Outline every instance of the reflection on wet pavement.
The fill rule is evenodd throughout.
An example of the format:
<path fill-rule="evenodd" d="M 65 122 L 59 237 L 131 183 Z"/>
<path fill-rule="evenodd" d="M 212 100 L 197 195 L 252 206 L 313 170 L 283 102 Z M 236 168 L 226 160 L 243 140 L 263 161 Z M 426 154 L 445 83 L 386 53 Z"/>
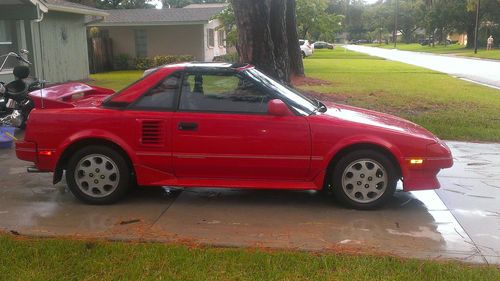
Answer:
<path fill-rule="evenodd" d="M 265 191 L 244 190 L 196 189 L 174 192 L 161 188 L 143 188 L 135 190 L 124 201 L 112 206 L 91 206 L 80 203 L 68 192 L 64 183 L 52 187 L 50 174 L 27 174 L 24 169 L 27 164 L 16 159 L 12 150 L 0 150 L 0 230 L 28 235 L 47 236 L 57 235 L 87 237 L 193 243 L 228 246 L 240 246 L 282 248 L 310 250 L 339 250 L 388 253 L 408 257 L 443 259 L 450 258 L 473 262 L 500 263 L 500 204 L 496 203 L 500 190 L 500 163 L 500 144 L 470 144 L 450 142 L 455 158 L 455 168 L 441 172 L 442 189 L 438 191 L 425 191 L 409 193 L 398 191 L 387 207 L 377 211 L 359 211 L 346 209 L 339 206 L 330 198 L 318 192 Z"/>

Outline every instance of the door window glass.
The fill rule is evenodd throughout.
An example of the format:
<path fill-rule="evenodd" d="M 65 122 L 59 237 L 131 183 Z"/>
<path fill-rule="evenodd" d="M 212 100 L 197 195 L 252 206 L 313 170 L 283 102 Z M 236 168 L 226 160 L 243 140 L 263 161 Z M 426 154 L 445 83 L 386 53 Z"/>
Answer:
<path fill-rule="evenodd" d="M 262 91 L 252 82 L 233 74 L 190 74 L 185 76 L 183 84 L 179 109 L 185 111 L 220 112 L 247 113 L 267 113 L 267 104 L 270 99 L 268 95 Z"/>
<path fill-rule="evenodd" d="M 165 80 L 155 87 L 151 89 L 144 95 L 140 99 L 135 105 L 134 108 L 147 109 L 151 109 L 170 110 L 174 109 L 175 105 L 176 96 L 179 90 L 179 88 L 181 77 L 180 73 L 174 73 L 165 79 Z"/>

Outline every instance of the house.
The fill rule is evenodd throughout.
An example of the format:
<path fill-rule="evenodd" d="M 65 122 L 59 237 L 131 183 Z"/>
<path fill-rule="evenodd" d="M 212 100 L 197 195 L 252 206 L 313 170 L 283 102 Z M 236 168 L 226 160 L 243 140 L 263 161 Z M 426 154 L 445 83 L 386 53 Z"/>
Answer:
<path fill-rule="evenodd" d="M 104 11 L 62 0 L 0 0 L 0 55 L 13 51 L 17 52 L 21 49 L 26 49 L 30 52 L 29 59 L 32 63 L 32 76 L 44 79 L 52 83 L 63 82 L 73 80 L 79 80 L 88 78 L 89 70 L 85 20 L 86 16 L 103 17 L 108 14 Z M 18 63 L 12 58 L 5 70 L 0 73 L 0 81 L 8 82 L 14 79 L 10 70 Z"/>
<path fill-rule="evenodd" d="M 153 57 L 157 55 L 191 55 L 200 61 L 211 61 L 216 56 L 226 54 L 225 39 L 225 31 L 220 21 L 213 18 L 224 9 L 227 4 L 221 5 L 214 5 L 202 4 L 185 8 L 165 9 L 144 9 L 108 10 L 109 15 L 101 21 L 93 22 L 87 25 L 99 28 L 101 36 L 110 38 L 112 42 L 112 50 L 114 56 L 125 54 L 132 58 Z"/>

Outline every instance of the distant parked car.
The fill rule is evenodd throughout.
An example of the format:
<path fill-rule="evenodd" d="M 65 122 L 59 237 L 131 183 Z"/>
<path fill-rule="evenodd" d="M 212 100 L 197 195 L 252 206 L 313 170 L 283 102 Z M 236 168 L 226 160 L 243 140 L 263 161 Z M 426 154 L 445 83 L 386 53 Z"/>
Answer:
<path fill-rule="evenodd" d="M 361 40 L 356 40 L 356 43 L 354 44 L 364 44 L 369 43 L 369 41 L 365 39 L 359 39 Z"/>
<path fill-rule="evenodd" d="M 307 40 L 301 40 L 303 39 L 299 40 L 299 44 L 300 44 L 301 51 L 303 58 L 310 56 L 314 53 L 314 46 Z"/>
<path fill-rule="evenodd" d="M 430 45 L 431 45 L 433 41 L 432 37 L 430 38 L 428 38 L 419 40 L 419 44 L 423 46 Z M 446 40 L 446 44 L 452 44 L 452 41 L 448 39 Z M 436 44 L 439 42 L 435 41 L 433 42 Z"/>
<path fill-rule="evenodd" d="M 318 41 L 313 44 L 315 50 L 316 49 L 334 49 L 334 45 L 323 41 Z"/>

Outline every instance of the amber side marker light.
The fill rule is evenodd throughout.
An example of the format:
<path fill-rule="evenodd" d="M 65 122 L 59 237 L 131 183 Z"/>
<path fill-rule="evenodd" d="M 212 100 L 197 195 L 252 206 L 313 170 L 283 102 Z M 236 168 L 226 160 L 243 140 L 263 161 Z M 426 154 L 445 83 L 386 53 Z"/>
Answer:
<path fill-rule="evenodd" d="M 423 164 L 424 160 L 422 159 L 411 159 L 410 162 L 410 164 L 415 165 Z"/>
<path fill-rule="evenodd" d="M 39 151 L 39 155 L 44 156 L 52 156 L 53 154 L 53 152 L 51 151 Z"/>

